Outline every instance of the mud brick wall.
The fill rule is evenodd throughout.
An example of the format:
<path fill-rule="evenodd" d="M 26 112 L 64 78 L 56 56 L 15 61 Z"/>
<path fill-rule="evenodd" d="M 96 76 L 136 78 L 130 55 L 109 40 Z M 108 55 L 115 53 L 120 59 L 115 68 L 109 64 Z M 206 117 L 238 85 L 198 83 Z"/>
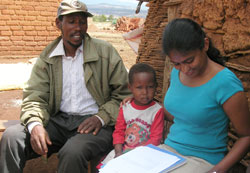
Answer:
<path fill-rule="evenodd" d="M 57 29 L 55 25 L 55 19 L 57 12 L 57 10 L 60 0 L 1 0 L 0 3 L 0 58 L 32 58 L 38 56 L 45 46 L 59 35 L 59 31 Z"/>
<path fill-rule="evenodd" d="M 162 101 L 163 94 L 162 92 L 164 75 L 169 75 L 164 73 L 165 62 L 165 56 L 163 55 L 161 41 L 162 43 L 162 36 L 163 30 L 169 19 L 169 9 L 174 6 L 178 7 L 176 11 L 176 17 L 181 17 L 192 18 L 202 26 L 207 34 L 213 41 L 214 45 L 220 50 L 222 55 L 229 59 L 227 65 L 232 71 L 234 71 L 242 82 L 248 98 L 249 106 L 250 108 L 250 28 L 250 2 L 243 0 L 232 1 L 224 0 L 181 0 L 151 0 L 149 3 L 149 11 L 145 22 L 144 31 L 141 43 L 139 47 L 137 62 L 145 62 L 155 67 L 159 84 L 156 98 Z"/>
<path fill-rule="evenodd" d="M 168 7 L 163 5 L 166 0 L 153 0 L 148 3 L 149 8 L 145 23 L 144 24 L 144 29 L 142 38 L 141 43 L 139 46 L 137 61 L 135 62 L 143 62 L 148 64 L 154 67 L 156 71 L 158 86 L 156 93 L 156 99 L 160 100 L 161 102 L 162 94 L 163 80 L 164 70 L 165 56 L 162 51 L 162 45 L 161 47 L 162 37 L 162 33 L 164 28 L 168 21 Z"/>

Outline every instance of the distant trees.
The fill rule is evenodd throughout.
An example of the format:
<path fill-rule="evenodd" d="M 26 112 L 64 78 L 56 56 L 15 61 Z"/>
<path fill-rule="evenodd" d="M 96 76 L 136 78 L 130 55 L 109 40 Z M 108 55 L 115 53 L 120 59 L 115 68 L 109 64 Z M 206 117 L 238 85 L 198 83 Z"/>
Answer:
<path fill-rule="evenodd" d="M 96 22 L 109 22 L 116 23 L 116 20 L 113 15 L 105 16 L 107 15 L 97 15 L 93 16 L 93 21 Z"/>

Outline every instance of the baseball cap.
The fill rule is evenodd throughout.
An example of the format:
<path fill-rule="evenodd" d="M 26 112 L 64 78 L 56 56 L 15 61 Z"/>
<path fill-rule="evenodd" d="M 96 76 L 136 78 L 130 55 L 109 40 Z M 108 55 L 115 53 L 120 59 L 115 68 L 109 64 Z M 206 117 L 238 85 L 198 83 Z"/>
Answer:
<path fill-rule="evenodd" d="M 88 12 L 87 6 L 82 2 L 78 0 L 62 0 L 58 9 L 57 16 L 58 17 L 62 15 L 65 15 L 78 12 L 82 12 L 86 14 L 88 16 L 86 17 L 90 17 L 94 16 L 92 14 Z"/>

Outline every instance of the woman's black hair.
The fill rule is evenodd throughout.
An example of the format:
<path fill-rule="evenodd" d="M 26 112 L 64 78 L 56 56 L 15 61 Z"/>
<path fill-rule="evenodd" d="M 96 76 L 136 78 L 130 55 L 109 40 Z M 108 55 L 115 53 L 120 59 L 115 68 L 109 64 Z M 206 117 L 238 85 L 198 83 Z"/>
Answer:
<path fill-rule="evenodd" d="M 179 18 L 171 21 L 165 28 L 163 35 L 163 49 L 164 53 L 168 55 L 170 51 L 175 50 L 184 53 L 194 50 L 200 49 L 201 51 L 204 47 L 204 40 L 206 36 L 208 38 L 205 33 L 202 29 L 201 26 L 194 21 L 190 19 L 186 18 Z M 209 47 L 207 53 L 208 57 L 212 60 L 224 66 L 224 62 L 222 58 L 218 49 L 214 47 L 212 42 L 210 38 L 209 39 Z"/>
<path fill-rule="evenodd" d="M 157 84 L 156 73 L 153 67 L 147 64 L 143 63 L 139 63 L 135 64 L 130 68 L 129 73 L 129 83 L 132 84 L 133 84 L 134 80 L 133 82 L 133 78 L 134 74 L 144 72 L 153 74 L 153 80 L 156 88 L 157 86 Z"/>

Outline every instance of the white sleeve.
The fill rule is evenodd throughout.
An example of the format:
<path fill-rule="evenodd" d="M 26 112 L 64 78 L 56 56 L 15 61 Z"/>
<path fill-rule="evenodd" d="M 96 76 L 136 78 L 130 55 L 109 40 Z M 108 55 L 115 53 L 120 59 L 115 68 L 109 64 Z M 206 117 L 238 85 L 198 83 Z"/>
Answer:
<path fill-rule="evenodd" d="M 28 130 L 31 135 L 31 133 L 32 129 L 37 125 L 43 125 L 39 122 L 35 122 L 37 121 L 33 122 L 32 122 L 27 125 Z"/>

